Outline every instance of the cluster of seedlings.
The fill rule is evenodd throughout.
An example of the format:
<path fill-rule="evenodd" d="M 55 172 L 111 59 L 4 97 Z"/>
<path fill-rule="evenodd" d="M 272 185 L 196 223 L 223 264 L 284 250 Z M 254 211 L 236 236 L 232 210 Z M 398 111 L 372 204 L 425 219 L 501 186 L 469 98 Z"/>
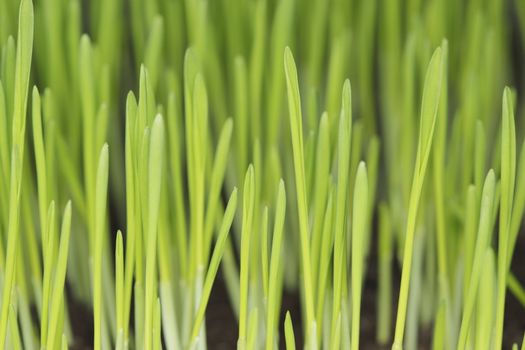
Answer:
<path fill-rule="evenodd" d="M 296 342 L 306 349 L 354 349 L 386 346 L 394 349 L 525 349 L 520 336 L 506 332 L 505 304 L 510 293 L 525 316 L 524 266 L 513 264 L 514 251 L 525 243 L 519 234 L 525 207 L 525 142 L 518 150 L 520 120 L 514 116 L 525 115 L 525 102 L 517 97 L 525 83 L 525 0 L 480 0 L 350 0 L 33 0 L 0 0 L 0 349 L 64 349 L 85 346 L 97 349 L 215 349 L 222 345 L 207 335 L 209 328 L 236 329 L 238 342 L 222 346 L 241 349 L 296 349 Z M 216 284 L 224 285 L 236 324 L 206 323 L 207 309 Z M 285 291 L 295 296 L 300 307 L 288 311 L 282 306 Z M 367 292 L 375 300 L 375 308 L 362 303 Z M 364 319 L 376 321 L 366 329 Z"/>

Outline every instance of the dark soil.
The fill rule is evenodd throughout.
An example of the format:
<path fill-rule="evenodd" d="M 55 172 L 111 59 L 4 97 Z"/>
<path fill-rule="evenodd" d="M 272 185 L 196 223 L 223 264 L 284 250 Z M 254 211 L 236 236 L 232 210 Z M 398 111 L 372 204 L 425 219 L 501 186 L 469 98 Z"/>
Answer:
<path fill-rule="evenodd" d="M 206 314 L 206 326 L 209 350 L 227 350 L 236 348 L 238 324 L 229 302 L 223 279 L 219 274 L 213 288 Z M 370 350 L 374 349 L 383 350 L 390 350 L 390 345 L 382 346 L 376 343 L 376 323 L 377 273 L 377 262 L 375 254 L 372 254 L 369 259 L 363 294 L 361 318 L 361 349 Z M 68 304 L 72 328 L 76 339 L 70 348 L 81 350 L 92 348 L 93 332 L 93 321 L 91 309 L 82 304 L 75 301 L 68 292 Z M 504 348 L 509 349 L 514 342 L 521 344 L 525 327 L 524 308 L 512 294 L 508 291 L 506 299 L 504 334 Z M 301 350 L 303 343 L 301 328 L 301 312 L 299 295 L 294 292 L 284 291 L 280 319 L 281 349 L 284 349 L 284 317 L 287 310 L 291 312 L 293 321 L 297 348 Z M 525 236 L 521 234 L 516 246 L 512 267 L 512 271 L 520 281 L 525 281 Z M 391 306 L 393 311 L 392 322 L 394 327 L 399 286 L 400 272 L 398 265 L 393 263 L 393 288 L 394 294 L 392 299 L 395 304 Z M 418 349 L 424 350 L 431 348 L 431 328 L 420 330 Z M 376 251 L 373 246 L 371 252 Z"/>

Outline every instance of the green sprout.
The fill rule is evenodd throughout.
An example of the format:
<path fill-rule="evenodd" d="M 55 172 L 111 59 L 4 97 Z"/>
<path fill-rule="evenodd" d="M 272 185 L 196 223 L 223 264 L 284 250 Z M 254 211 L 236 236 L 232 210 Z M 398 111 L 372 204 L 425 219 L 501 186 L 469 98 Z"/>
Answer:
<path fill-rule="evenodd" d="M 395 349 L 525 349 L 525 339 L 519 317 L 508 316 L 525 312 L 522 227 L 525 208 L 525 145 L 521 117 L 525 110 L 523 97 L 525 30 L 524 1 L 389 1 L 215 0 L 1 0 L 0 5 L 0 349 L 60 349 L 69 348 L 203 350 L 220 346 L 241 349 L 350 349 L 388 347 Z"/>

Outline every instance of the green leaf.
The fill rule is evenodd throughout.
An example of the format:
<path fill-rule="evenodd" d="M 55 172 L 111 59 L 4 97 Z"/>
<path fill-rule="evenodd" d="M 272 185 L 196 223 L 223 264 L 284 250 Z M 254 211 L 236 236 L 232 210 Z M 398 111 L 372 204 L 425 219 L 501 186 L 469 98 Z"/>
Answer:
<path fill-rule="evenodd" d="M 156 273 L 157 253 L 158 222 L 162 177 L 162 172 L 164 153 L 164 123 L 160 114 L 155 117 L 151 131 L 148 166 L 148 218 L 146 254 L 145 283 L 145 320 L 144 327 L 145 331 L 144 344 L 144 348 L 147 350 L 151 349 L 153 345 L 153 334 L 152 330 L 154 319 L 155 300 L 157 300 L 155 287 L 157 275 Z"/>
<path fill-rule="evenodd" d="M 240 259 L 240 297 L 239 301 L 240 305 L 239 322 L 239 329 L 238 348 L 243 349 L 246 347 L 248 304 L 248 285 L 249 259 L 251 237 L 253 230 L 254 200 L 255 190 L 254 167 L 250 164 L 245 176 L 243 192 L 243 205 L 242 228 L 241 242 Z"/>
<path fill-rule="evenodd" d="M 286 349 L 289 350 L 295 350 L 296 348 L 295 343 L 295 339 L 293 327 L 289 311 L 287 311 L 285 319 L 285 331 Z"/>
<path fill-rule="evenodd" d="M 509 240 L 512 218 L 511 216 L 513 208 L 516 171 L 516 141 L 512 94 L 510 88 L 505 88 L 503 96 L 502 111 L 501 160 L 501 194 L 499 224 L 498 257 L 497 302 L 495 320 L 495 329 L 494 348 L 501 348 L 502 345 L 506 288 L 507 280 L 509 253 L 511 254 L 509 247 Z"/>
<path fill-rule="evenodd" d="M 405 243 L 402 273 L 394 340 L 392 349 L 397 350 L 402 348 L 406 317 L 410 277 L 412 265 L 413 249 L 415 229 L 420 198 L 431 148 L 435 124 L 437 117 L 437 110 L 440 98 L 443 67 L 442 50 L 438 47 L 433 54 L 427 69 L 423 91 L 420 122 L 420 126 L 418 146 L 409 204 L 405 238 Z"/>
<path fill-rule="evenodd" d="M 283 234 L 283 228 L 285 220 L 286 206 L 286 195 L 284 182 L 282 179 L 279 183 L 273 232 L 272 237 L 269 277 L 267 313 L 266 328 L 266 349 L 269 350 L 273 349 L 276 342 L 274 334 L 277 328 L 277 317 L 279 309 L 278 303 L 279 297 L 277 293 L 279 292 L 278 283 L 278 275 L 282 260 L 281 257 Z"/>
<path fill-rule="evenodd" d="M 103 315 L 102 284 L 102 274 L 103 270 L 102 261 L 102 255 L 104 247 L 104 235 L 106 231 L 104 227 L 106 220 L 106 211 L 109 163 L 108 146 L 106 143 L 102 148 L 99 158 L 96 180 L 95 203 L 96 203 L 95 220 L 95 230 L 93 260 L 93 298 L 94 320 L 94 350 L 100 350 L 102 346 L 103 323 L 102 319 Z"/>
<path fill-rule="evenodd" d="M 54 284 L 51 295 L 51 304 L 47 341 L 46 349 L 55 349 L 56 344 L 60 344 L 61 339 L 59 334 L 56 334 L 56 330 L 61 327 L 58 323 L 60 311 L 64 298 L 64 288 L 67 269 L 67 264 L 71 226 L 71 203 L 69 200 L 66 206 L 64 212 L 60 237 L 60 243 L 54 279 Z"/>
<path fill-rule="evenodd" d="M 337 180 L 336 202 L 334 223 L 335 239 L 334 245 L 333 294 L 332 320 L 331 327 L 332 331 L 331 338 L 332 345 L 338 335 L 334 333 L 336 329 L 337 318 L 341 311 L 342 300 L 346 298 L 345 292 L 346 288 L 345 283 L 347 279 L 346 263 L 346 229 L 347 211 L 348 181 L 350 170 L 350 158 L 352 127 L 352 113 L 351 86 L 349 80 L 346 80 L 343 86 L 340 118 L 339 122 L 338 145 Z M 368 208 L 365 205 L 365 213 Z"/>
<path fill-rule="evenodd" d="M 117 332 L 123 332 L 124 326 L 124 301 L 125 303 L 124 294 L 124 264 L 123 243 L 122 232 L 118 229 L 117 234 L 115 252 L 115 278 L 116 282 L 115 295 L 116 312 Z"/>
<path fill-rule="evenodd" d="M 202 294 L 194 321 L 190 340 L 190 344 L 194 344 L 195 342 L 202 324 L 208 301 L 211 294 L 213 285 L 224 250 L 225 245 L 234 218 L 237 205 L 237 189 L 234 188 L 227 205 L 223 218 L 215 246 L 208 268 L 206 275 Z"/>
<path fill-rule="evenodd" d="M 8 224 L 7 235 L 7 247 L 5 265 L 5 274 L 0 313 L 0 349 L 5 348 L 5 344 L 11 297 L 16 271 L 15 262 L 18 248 L 19 228 L 20 195 L 22 180 L 22 166 L 23 162 L 25 130 L 28 88 L 33 44 L 33 5 L 31 0 L 20 1 L 18 35 L 15 72 L 13 120 L 12 131 L 11 172 L 10 179 Z"/>
<path fill-rule="evenodd" d="M 492 215 L 494 202 L 495 184 L 495 177 L 494 173 L 491 169 L 486 178 L 483 189 L 482 195 L 478 229 L 472 267 L 472 271 L 467 294 L 463 311 L 457 347 L 459 349 L 465 349 L 470 324 L 470 320 L 474 309 L 476 298 L 476 294 L 478 291 L 478 284 L 481 276 L 483 260 L 489 241 L 490 233 L 492 229 Z"/>
<path fill-rule="evenodd" d="M 361 294 L 364 266 L 363 268 L 364 258 L 365 237 L 367 228 L 368 206 L 368 183 L 365 162 L 361 162 L 358 167 L 355 185 L 353 202 L 352 227 L 352 273 L 351 277 L 352 295 L 352 303 L 351 308 L 352 312 L 351 333 L 351 348 L 354 350 L 359 350 L 360 313 Z"/>
<path fill-rule="evenodd" d="M 289 48 L 285 47 L 284 60 L 288 98 L 289 114 L 293 153 L 299 222 L 301 254 L 301 259 L 303 278 L 303 285 L 305 309 L 306 332 L 305 339 L 309 339 L 315 332 L 315 320 L 313 300 L 312 279 L 308 225 L 308 202 L 306 196 L 305 161 L 304 154 L 302 120 L 301 103 L 298 84 L 297 72 L 294 59 Z"/>

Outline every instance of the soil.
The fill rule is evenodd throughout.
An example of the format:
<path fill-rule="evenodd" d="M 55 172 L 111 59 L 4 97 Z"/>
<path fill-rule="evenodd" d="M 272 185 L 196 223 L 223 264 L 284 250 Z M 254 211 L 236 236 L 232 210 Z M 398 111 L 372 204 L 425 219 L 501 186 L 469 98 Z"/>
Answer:
<path fill-rule="evenodd" d="M 209 350 L 228 350 L 236 348 L 237 334 L 238 325 L 229 301 L 222 276 L 219 274 L 212 291 L 206 314 L 206 325 Z M 369 258 L 367 271 L 364 284 L 361 318 L 361 349 L 368 350 L 389 350 L 391 345 L 383 346 L 377 344 L 375 334 L 376 328 L 377 268 L 377 257 L 373 253 Z M 80 350 L 91 349 L 93 345 L 93 321 L 91 309 L 83 304 L 75 301 L 68 292 L 68 304 L 71 322 L 75 341 L 70 348 Z M 514 342 L 521 344 L 525 327 L 524 308 L 512 294 L 508 291 L 506 299 L 504 334 L 504 348 L 509 350 Z M 284 349 L 284 331 L 283 327 L 285 313 L 288 309 L 293 317 L 297 348 L 301 350 L 303 343 L 301 328 L 301 311 L 298 293 L 285 291 L 283 296 L 280 319 L 281 349 Z M 518 240 L 511 269 L 520 281 L 525 281 L 525 237 L 522 233 Z M 431 329 L 420 329 L 418 348 L 422 350 L 431 349 Z M 393 288 L 394 294 L 392 300 L 397 303 L 400 275 L 400 270 L 398 264 L 393 264 Z M 394 326 L 396 305 L 393 305 L 392 327 Z M 373 246 L 371 252 L 375 251 Z"/>

